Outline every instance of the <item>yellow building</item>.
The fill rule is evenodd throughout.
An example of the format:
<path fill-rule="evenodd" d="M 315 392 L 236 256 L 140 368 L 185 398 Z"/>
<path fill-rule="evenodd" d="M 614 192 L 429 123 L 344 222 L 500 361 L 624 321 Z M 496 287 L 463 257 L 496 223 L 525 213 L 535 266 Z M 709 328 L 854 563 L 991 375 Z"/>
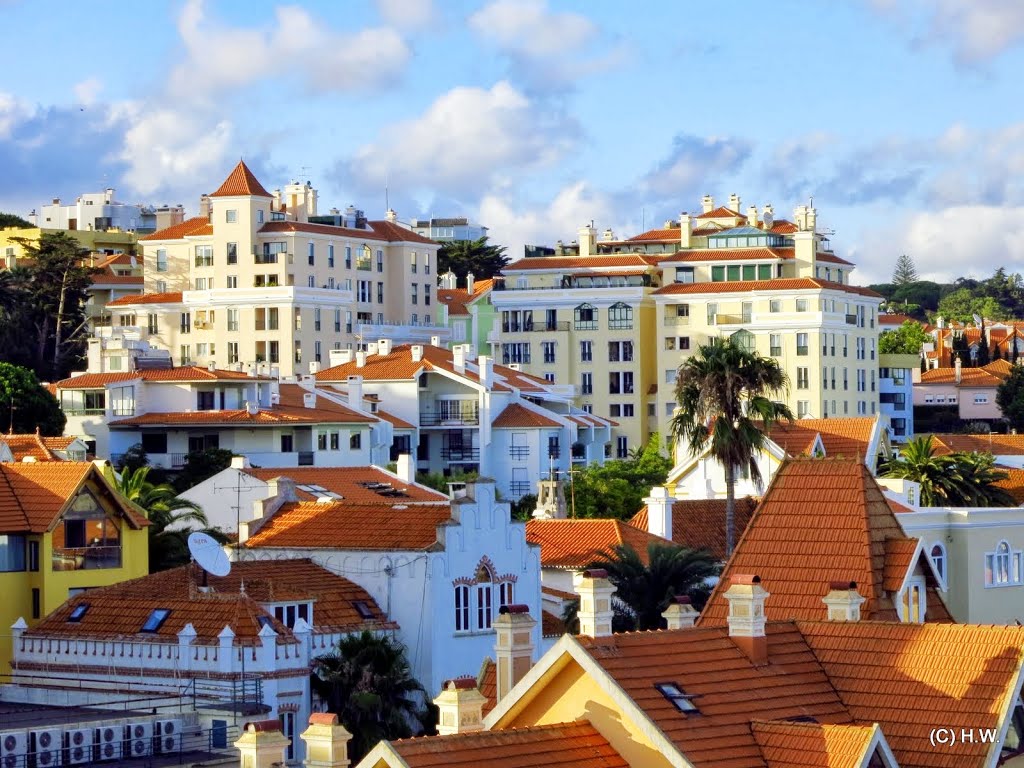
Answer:
<path fill-rule="evenodd" d="M 57 234 L 62 232 L 78 241 L 81 246 L 97 256 L 97 263 L 103 255 L 132 254 L 136 252 L 138 238 L 136 233 L 119 230 L 62 230 L 33 227 L 23 229 L 12 227 L 0 228 L 0 252 L 2 259 L 0 266 L 10 268 L 16 266 L 18 260 L 26 257 L 25 247 L 16 240 L 23 240 L 36 245 L 44 234 Z"/>
<path fill-rule="evenodd" d="M 11 628 L 21 618 L 29 628 L 70 598 L 83 591 L 148 574 L 148 521 L 113 490 L 96 465 L 89 462 L 29 462 L 0 465 L 0 596 L 0 671 L 6 672 L 12 655 Z"/>

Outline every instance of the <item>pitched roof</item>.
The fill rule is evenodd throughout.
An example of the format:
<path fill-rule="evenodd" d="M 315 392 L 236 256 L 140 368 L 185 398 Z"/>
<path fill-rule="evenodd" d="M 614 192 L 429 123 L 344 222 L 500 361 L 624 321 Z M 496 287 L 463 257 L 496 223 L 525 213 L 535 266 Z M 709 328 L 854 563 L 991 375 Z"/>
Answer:
<path fill-rule="evenodd" d="M 309 233 L 363 240 L 391 242 L 412 242 L 436 245 L 436 242 L 417 233 L 386 221 L 368 221 L 368 228 L 357 228 L 310 222 L 284 221 L 268 221 L 258 230 L 259 234 L 282 233 Z"/>
<path fill-rule="evenodd" d="M 526 542 L 541 546 L 541 566 L 546 567 L 577 569 L 585 567 L 612 546 L 629 545 L 638 553 L 643 562 L 648 562 L 648 546 L 653 543 L 668 545 L 668 541 L 631 525 L 623 521 L 610 519 L 533 519 L 526 522 Z"/>
<path fill-rule="evenodd" d="M 849 261 L 830 253 L 823 252 L 815 253 L 815 260 L 819 262 L 853 266 L 853 262 Z"/>
<path fill-rule="evenodd" d="M 697 215 L 693 218 L 699 219 L 714 218 L 721 218 L 732 217 L 745 218 L 741 213 L 725 207 L 720 206 L 710 211 Z"/>
<path fill-rule="evenodd" d="M 141 241 L 152 241 L 175 240 L 193 236 L 209 236 L 213 234 L 213 228 L 208 217 L 194 217 L 140 238 Z"/>
<path fill-rule="evenodd" d="M 932 435 L 935 453 L 940 454 L 958 451 L 979 452 L 1007 456 L 1012 455 L 1019 456 L 1024 455 L 1024 434 L 945 434 L 937 433 Z"/>
<path fill-rule="evenodd" d="M 378 408 L 375 414 L 379 419 L 391 423 L 395 429 L 402 430 L 412 430 L 417 428 L 412 424 L 391 413 Z"/>
<path fill-rule="evenodd" d="M 246 468 L 239 471 L 265 482 L 278 477 L 286 477 L 295 481 L 297 493 L 301 501 L 315 501 L 318 496 L 317 492 L 304 489 L 298 486 L 318 486 L 326 491 L 340 495 L 347 501 L 358 504 L 382 504 L 390 507 L 399 504 L 431 503 L 448 505 L 450 499 L 447 495 L 416 483 L 404 483 L 395 475 L 375 466 L 356 467 L 301 467 L 279 468 Z M 402 495 L 383 495 L 379 492 L 384 489 L 376 486 L 390 485 L 392 489 L 401 491 Z"/>
<path fill-rule="evenodd" d="M 883 298 L 880 294 L 868 288 L 814 278 L 802 277 L 798 278 L 777 278 L 768 280 L 685 283 L 674 283 L 664 286 L 653 292 L 656 295 L 685 295 L 711 293 L 739 293 L 757 291 L 770 291 L 819 290 L 824 289 L 877 298 Z"/>
<path fill-rule="evenodd" d="M 867 750 L 871 746 L 876 730 L 875 725 L 837 725 L 802 722 L 768 721 L 752 721 L 751 729 L 768 768 L 862 768 Z"/>
<path fill-rule="evenodd" d="M 236 637 L 235 644 L 254 644 L 262 627 L 260 621 L 270 622 L 281 640 L 295 640 L 290 630 L 279 623 L 260 603 L 313 601 L 312 623 L 316 632 L 338 632 L 395 628 L 366 590 L 348 579 L 338 576 L 306 559 L 236 561 L 226 577 L 207 576 L 211 592 L 203 592 L 197 589 L 203 578 L 198 567 L 192 564 L 89 591 L 71 599 L 28 632 L 42 636 L 154 638 L 170 641 L 190 622 L 196 631 L 198 643 L 214 643 L 225 626 L 230 626 Z M 142 633 L 141 628 L 152 611 L 158 608 L 170 609 L 171 613 L 155 633 Z M 89 606 L 79 622 L 69 622 L 68 618 L 75 607 L 84 603 Z M 373 615 L 365 620 L 355 605 L 357 601 L 363 602 Z"/>
<path fill-rule="evenodd" d="M 844 417 L 842 418 L 812 419 L 801 419 L 794 423 L 806 430 L 816 432 L 820 435 L 827 455 L 831 457 L 843 456 L 864 458 L 869 450 L 871 439 L 878 424 L 877 417 Z M 782 425 L 783 430 L 789 425 Z"/>
<path fill-rule="evenodd" d="M 6 444 L 11 451 L 15 462 L 21 462 L 26 458 L 30 458 L 36 461 L 60 461 L 59 457 L 55 455 L 42 436 L 37 433 L 21 434 L 8 434 L 0 435 L 0 441 Z"/>
<path fill-rule="evenodd" d="M 658 242 L 673 241 L 677 243 L 681 243 L 682 232 L 680 227 L 674 227 L 649 230 L 634 236 L 627 238 L 624 242 L 630 243 L 654 241 Z M 599 246 L 603 243 L 598 242 Z"/>
<path fill-rule="evenodd" d="M 477 679 L 477 687 L 486 700 L 482 708 L 482 713 L 485 717 L 497 704 L 497 697 L 496 664 L 494 660 L 487 656 L 482 664 Z"/>
<path fill-rule="evenodd" d="M 367 550 L 424 550 L 435 545 L 438 538 L 437 527 L 451 519 L 450 505 L 407 505 L 399 496 L 393 505 L 351 503 L 347 501 L 286 503 L 271 517 L 259 526 L 244 544 L 246 548 L 271 547 L 323 548 Z"/>
<path fill-rule="evenodd" d="M 541 766 L 556 768 L 629 768 L 629 764 L 588 721 L 500 730 L 426 737 L 386 742 L 394 752 L 398 754 L 408 768 L 428 768 L 454 766 L 487 766 L 491 768 L 534 768 Z"/>
<path fill-rule="evenodd" d="M 108 302 L 106 306 L 127 306 L 168 303 L 182 303 L 182 292 L 168 292 L 166 293 L 157 293 L 130 295 L 121 297 Z"/>
<path fill-rule="evenodd" d="M 995 482 L 994 485 L 1008 492 L 1018 505 L 1024 505 L 1024 469 L 1003 466 L 997 465 L 996 468 L 1001 471 L 1006 472 L 1008 476 L 1006 479 Z"/>
<path fill-rule="evenodd" d="M 210 197 L 229 196 L 258 196 L 268 198 L 272 197 L 241 159 L 236 166 L 217 190 L 209 195 Z"/>
<path fill-rule="evenodd" d="M 945 367 L 933 368 L 921 373 L 919 384 L 926 385 L 937 384 L 941 385 L 956 384 L 960 387 L 969 388 L 995 388 L 1008 377 L 1012 364 L 1000 359 L 983 367 L 965 367 L 961 368 L 960 382 L 956 381 L 956 367 Z"/>
<path fill-rule="evenodd" d="M 467 289 L 453 288 L 442 288 L 437 290 L 437 298 L 438 302 L 447 306 L 449 316 L 465 316 L 470 315 L 468 305 L 493 289 L 494 279 L 474 280 L 474 289 L 472 295 Z"/>
<path fill-rule="evenodd" d="M 588 257 L 572 256 L 552 256 L 524 258 L 511 263 L 502 269 L 502 273 L 506 273 L 527 270 L 549 270 L 553 271 L 569 269 L 593 269 L 627 267 L 642 267 L 655 265 L 659 262 L 661 257 L 651 255 L 635 254 L 610 254 L 606 255 L 593 255 Z"/>
<path fill-rule="evenodd" d="M 0 464 L 0 532 L 9 533 L 31 532 L 42 533 L 49 529 L 67 503 L 86 482 L 91 477 L 101 489 L 106 489 L 110 499 L 132 528 L 146 527 L 150 523 L 110 488 L 102 474 L 92 462 L 61 462 L 15 463 Z"/>
<path fill-rule="evenodd" d="M 901 569 L 900 585 L 913 564 L 907 559 L 907 548 L 913 551 L 918 542 L 906 536 L 867 466 L 853 459 L 788 459 L 777 472 L 722 573 L 721 577 L 699 620 L 700 625 L 716 626 L 725 624 L 729 607 L 724 595 L 733 574 L 759 574 L 771 593 L 768 618 L 813 620 L 827 616 L 823 600 L 832 582 L 856 582 L 858 591 L 866 600 L 860 612 L 863 618 L 896 621 L 898 617 L 891 592 L 892 580 Z M 932 590 L 928 596 L 929 620 L 950 621 L 946 608 Z"/>
<path fill-rule="evenodd" d="M 672 509 L 672 542 L 691 549 L 706 549 L 719 560 L 725 560 L 725 523 L 726 499 L 688 499 L 674 501 Z M 757 504 L 757 500 L 748 496 L 736 499 L 734 515 L 734 541 L 738 540 L 747 526 Z M 648 530 L 648 509 L 645 505 L 628 523 L 644 531 Z"/>
<path fill-rule="evenodd" d="M 251 381 L 258 379 L 265 380 L 269 377 L 253 377 L 244 372 L 219 369 L 211 370 L 202 366 L 179 366 L 163 369 L 157 368 L 123 372 L 88 373 L 63 379 L 54 385 L 59 389 L 99 388 L 108 384 L 137 379 L 158 383 L 163 382 Z M 287 385 L 281 385 L 283 389 Z"/>
<path fill-rule="evenodd" d="M 559 422 L 544 415 L 530 409 L 519 403 L 511 403 L 492 421 L 492 428 L 556 428 L 562 426 Z"/>

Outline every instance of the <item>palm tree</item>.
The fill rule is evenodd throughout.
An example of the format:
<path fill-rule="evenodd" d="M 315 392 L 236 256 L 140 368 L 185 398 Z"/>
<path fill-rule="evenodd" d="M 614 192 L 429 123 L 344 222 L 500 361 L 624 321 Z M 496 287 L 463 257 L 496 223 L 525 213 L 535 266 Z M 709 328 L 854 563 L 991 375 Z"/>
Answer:
<path fill-rule="evenodd" d="M 900 451 L 898 458 L 889 462 L 883 476 L 912 480 L 920 485 L 920 506 L 935 506 L 946 503 L 952 504 L 954 499 L 960 498 L 964 493 L 961 476 L 957 473 L 954 460 L 951 454 L 943 455 L 935 455 L 932 435 L 923 435 L 908 440 Z"/>
<path fill-rule="evenodd" d="M 169 483 L 155 484 L 147 480 L 151 467 L 144 466 L 133 469 L 126 467 L 117 476 L 109 466 L 105 470 L 107 478 L 122 495 L 140 509 L 150 521 L 149 536 L 150 571 L 154 572 L 178 566 L 190 562 L 186 539 L 193 530 L 192 524 L 222 542 L 226 539 L 219 531 L 208 529 L 209 522 L 201 507 L 194 502 L 181 498 Z"/>
<path fill-rule="evenodd" d="M 706 587 L 707 580 L 719 574 L 719 566 L 714 557 L 705 550 L 694 550 L 676 545 L 651 542 L 647 549 L 648 563 L 644 563 L 638 552 L 630 544 L 615 545 L 604 552 L 587 567 L 605 570 L 616 589 L 615 597 L 625 605 L 635 617 L 637 630 L 664 628 L 662 614 L 676 595 L 689 595 L 694 601 L 695 608 L 700 609 L 709 591 Z"/>
<path fill-rule="evenodd" d="M 340 721 L 353 736 L 350 747 L 350 762 L 355 765 L 382 739 L 407 738 L 426 729 L 433 730 L 433 724 L 428 723 L 429 714 L 417 703 L 426 692 L 421 684 L 413 677 L 404 646 L 388 636 L 365 631 L 359 634 L 348 635 L 342 638 L 333 652 L 316 658 L 312 679 L 312 688 L 327 705 L 327 710 L 338 715 Z"/>
<path fill-rule="evenodd" d="M 770 398 L 788 390 L 788 378 L 775 359 L 762 357 L 754 351 L 745 350 L 725 339 L 717 338 L 702 346 L 679 367 L 675 394 L 680 405 L 672 421 L 673 438 L 685 440 L 690 456 L 698 456 L 710 443 L 710 453 L 724 468 L 726 480 L 726 557 L 734 549 L 735 483 L 737 470 L 746 467 L 756 486 L 763 484 L 756 459 L 766 443 L 765 433 L 776 422 L 783 419 L 793 421 L 792 411 L 785 405 Z"/>
<path fill-rule="evenodd" d="M 965 505 L 979 507 L 1013 507 L 1017 504 L 1011 493 L 995 484 L 1008 478 L 1010 474 L 995 467 L 995 457 L 989 453 L 962 451 L 953 454 L 964 487 L 968 492 L 968 496 L 960 501 Z"/>

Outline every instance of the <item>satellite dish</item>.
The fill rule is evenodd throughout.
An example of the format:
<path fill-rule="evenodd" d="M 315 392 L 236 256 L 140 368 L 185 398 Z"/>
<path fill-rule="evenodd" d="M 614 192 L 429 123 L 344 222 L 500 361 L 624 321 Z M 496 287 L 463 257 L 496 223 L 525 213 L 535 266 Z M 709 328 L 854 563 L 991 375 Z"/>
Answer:
<path fill-rule="evenodd" d="M 194 560 L 205 572 L 218 577 L 223 577 L 228 575 L 231 569 L 231 563 L 226 554 L 219 543 L 207 534 L 202 532 L 192 532 L 187 539 L 188 548 Z"/>

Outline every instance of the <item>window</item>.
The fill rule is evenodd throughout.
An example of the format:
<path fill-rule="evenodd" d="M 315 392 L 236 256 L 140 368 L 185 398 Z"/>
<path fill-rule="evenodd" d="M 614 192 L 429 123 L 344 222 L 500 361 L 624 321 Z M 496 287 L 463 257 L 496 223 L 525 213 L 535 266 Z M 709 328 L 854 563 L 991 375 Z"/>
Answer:
<path fill-rule="evenodd" d="M 418 304 L 418 288 L 419 288 L 418 284 L 411 284 L 411 303 L 414 305 Z"/>
<path fill-rule="evenodd" d="M 237 363 L 239 359 L 239 349 L 238 342 L 227 342 L 228 356 L 228 364 Z"/>
<path fill-rule="evenodd" d="M 754 335 L 750 332 L 746 330 L 740 330 L 731 335 L 730 342 L 739 349 L 749 352 L 754 352 L 756 348 L 756 340 Z"/>
<path fill-rule="evenodd" d="M 363 244 L 358 250 L 356 260 L 356 270 L 369 271 L 372 269 L 372 250 L 370 246 Z"/>
<path fill-rule="evenodd" d="M 983 404 L 988 404 L 988 395 L 984 394 L 976 394 L 974 397 L 974 404 L 978 405 Z"/>
<path fill-rule="evenodd" d="M 772 333 L 770 336 L 770 355 L 775 357 L 782 356 L 782 335 L 777 333 Z"/>
<path fill-rule="evenodd" d="M 946 576 L 946 551 L 943 544 L 936 542 L 932 547 L 930 551 L 931 559 L 936 572 L 940 578 L 943 590 L 948 582 Z"/>
<path fill-rule="evenodd" d="M 140 630 L 142 632 L 153 633 L 157 632 L 169 616 L 171 611 L 169 609 L 157 608 L 152 611 Z"/>
<path fill-rule="evenodd" d="M 38 572 L 40 569 L 40 542 L 37 540 L 30 540 L 28 543 L 28 570 L 31 572 Z M 0 549 L 2 549 L 2 545 L 0 545 Z M 84 455 L 81 459 L 84 460 Z"/>
<path fill-rule="evenodd" d="M 608 358 L 609 362 L 628 362 L 633 360 L 633 341 L 613 341 L 608 343 Z"/>
<path fill-rule="evenodd" d="M 589 372 L 585 372 L 581 374 L 581 394 L 588 395 L 593 393 L 593 374 Z"/>
<path fill-rule="evenodd" d="M 622 411 L 621 415 L 625 418 L 629 418 L 633 417 L 635 412 L 635 408 L 634 404 L 628 403 L 622 405 Z"/>
<path fill-rule="evenodd" d="M 797 367 L 797 389 L 809 389 L 809 369 L 806 367 Z"/>
<path fill-rule="evenodd" d="M 227 331 L 239 331 L 239 310 L 229 308 L 227 311 Z"/>
<path fill-rule="evenodd" d="M 510 581 L 504 581 L 499 584 L 499 608 L 510 606 L 514 604 L 514 582 Z"/>
<path fill-rule="evenodd" d="M 551 341 L 546 341 L 541 343 L 544 363 L 552 364 L 556 362 L 555 346 L 555 342 Z"/>
<path fill-rule="evenodd" d="M 112 415 L 117 416 L 133 416 L 135 411 L 134 394 L 134 387 L 130 386 L 113 388 L 110 390 Z"/>
<path fill-rule="evenodd" d="M 66 621 L 72 623 L 76 623 L 80 622 L 87 612 L 90 606 L 89 603 L 82 602 L 78 604 L 73 610 Z"/>
<path fill-rule="evenodd" d="M 197 397 L 197 411 L 207 411 L 214 410 L 216 407 L 215 397 L 216 393 L 212 391 L 200 391 L 196 393 Z"/>
<path fill-rule="evenodd" d="M 608 328 L 612 330 L 632 329 L 633 325 L 633 312 L 632 307 L 622 302 L 618 302 L 610 307 L 608 311 Z"/>
<path fill-rule="evenodd" d="M 377 269 L 377 273 L 383 273 L 384 270 L 383 265 L 383 250 L 379 249 L 376 251 Z"/>
<path fill-rule="evenodd" d="M 263 209 L 257 209 L 256 215 L 257 223 L 262 225 L 264 223 L 264 219 L 265 215 Z"/>
<path fill-rule="evenodd" d="M 803 418 L 809 416 L 810 412 L 810 402 L 806 400 L 799 400 L 797 403 L 797 418 Z"/>
<path fill-rule="evenodd" d="M 155 334 L 159 333 L 158 326 L 159 315 L 154 313 L 149 313 L 147 319 L 147 329 L 149 334 Z"/>
<path fill-rule="evenodd" d="M 357 301 L 363 303 L 368 303 L 372 301 L 372 281 L 360 280 L 357 283 Z M 412 303 L 416 303 L 415 291 L 414 290 Z"/>
<path fill-rule="evenodd" d="M 302 363 L 302 354 L 301 341 L 297 339 L 294 342 L 294 363 Z"/>
<path fill-rule="evenodd" d="M 781 300 L 774 299 L 770 301 L 770 313 L 777 313 L 781 312 Z"/>
<path fill-rule="evenodd" d="M 335 265 L 335 248 L 333 243 L 328 244 L 328 267 L 332 269 Z"/>
<path fill-rule="evenodd" d="M 340 432 L 331 432 L 329 438 L 330 450 L 334 451 L 339 450 L 340 444 Z"/>
<path fill-rule="evenodd" d="M 592 362 L 593 348 L 593 341 L 580 341 L 580 358 L 581 362 Z"/>
<path fill-rule="evenodd" d="M 575 330 L 596 330 L 598 321 L 598 311 L 593 305 L 587 304 L 578 305 L 574 310 L 574 320 Z"/>
<path fill-rule="evenodd" d="M 349 446 L 350 450 L 361 450 L 361 439 L 362 435 L 361 431 L 357 430 L 352 430 L 350 433 L 350 437 Z"/>
<path fill-rule="evenodd" d="M 634 375 L 632 371 L 626 371 L 622 372 L 609 372 L 609 394 L 633 394 L 633 377 Z"/>
<path fill-rule="evenodd" d="M 424 274 L 431 274 L 430 258 L 430 254 L 425 252 L 424 257 Z"/>
<path fill-rule="evenodd" d="M 157 249 L 156 266 L 156 272 L 168 272 L 167 252 L 166 249 Z"/>
<path fill-rule="evenodd" d="M 513 364 L 529 364 L 531 361 L 531 345 L 527 342 L 517 342 L 502 345 L 502 360 L 504 365 Z"/>
<path fill-rule="evenodd" d="M 424 293 L 424 305 L 431 305 L 431 286 L 428 284 L 424 284 L 423 289 L 424 287 L 423 295 Z"/>
<path fill-rule="evenodd" d="M 658 683 L 654 686 L 679 711 L 689 713 L 693 713 L 700 712 L 698 708 L 687 694 L 686 695 L 676 683 Z"/>
<path fill-rule="evenodd" d="M 707 325 L 716 325 L 717 321 L 718 307 L 717 303 L 707 303 L 706 309 Z"/>
<path fill-rule="evenodd" d="M 106 391 L 60 390 L 61 400 L 61 408 L 66 414 L 73 415 L 100 414 L 104 413 L 106 408 Z"/>
<path fill-rule="evenodd" d="M 418 265 L 417 262 L 417 256 L 416 252 L 410 252 L 410 269 L 411 273 L 416 274 Z"/>
<path fill-rule="evenodd" d="M 180 313 L 180 333 L 185 334 L 190 333 L 191 327 L 191 317 L 190 313 L 186 312 L 184 313 Z"/>
<path fill-rule="evenodd" d="M 33 619 L 39 619 L 41 614 L 41 590 L 38 588 L 32 588 L 31 598 L 32 602 L 31 610 Z"/>
<path fill-rule="evenodd" d="M 808 341 L 808 335 L 805 331 L 804 333 L 796 333 L 797 355 L 801 356 L 805 356 L 809 354 Z"/>
<path fill-rule="evenodd" d="M 315 265 L 315 244 L 309 241 L 308 246 L 307 256 L 308 260 L 308 265 L 312 266 Z"/>
<path fill-rule="evenodd" d="M 230 265 L 237 264 L 237 243 L 226 243 L 226 263 Z"/>
<path fill-rule="evenodd" d="M 455 586 L 455 630 L 459 632 L 470 631 L 469 610 L 469 586 L 461 584 Z"/>
<path fill-rule="evenodd" d="M 195 279 L 195 290 L 200 291 L 205 291 L 207 288 L 207 279 L 201 277 Z"/>
<path fill-rule="evenodd" d="M 238 279 L 237 275 L 228 275 L 226 278 L 226 287 L 230 289 L 234 289 L 238 287 Z"/>
<path fill-rule="evenodd" d="M 620 436 L 616 438 L 616 458 L 628 458 L 628 438 L 625 436 Z"/>
<path fill-rule="evenodd" d="M 678 373 L 677 369 L 673 368 L 669 368 L 664 370 L 664 377 L 665 383 L 669 383 L 674 384 L 677 380 Z"/>
<path fill-rule="evenodd" d="M 225 219 L 226 223 L 237 223 L 237 210 L 231 209 L 225 211 L 226 215 Z"/>
<path fill-rule="evenodd" d="M 345 245 L 345 268 L 349 270 L 352 266 L 352 250 L 351 246 Z"/>
<path fill-rule="evenodd" d="M 807 312 L 807 299 L 796 299 L 796 312 Z"/>
<path fill-rule="evenodd" d="M 0 572 L 14 572 L 26 570 L 26 538 L 22 535 L 7 535 L 0 535 Z"/>
<path fill-rule="evenodd" d="M 377 282 L 376 285 L 377 290 L 376 293 L 377 299 L 377 303 L 384 304 L 384 282 Z M 429 304 L 429 294 L 426 298 L 425 303 Z"/>
<path fill-rule="evenodd" d="M 477 630 L 486 630 L 491 628 L 492 620 L 492 588 L 493 576 L 489 568 L 482 563 L 477 571 L 475 588 L 476 596 L 477 618 L 476 626 Z"/>
<path fill-rule="evenodd" d="M 213 250 L 212 246 L 204 245 L 198 245 L 194 247 L 195 255 L 195 267 L 202 267 L 213 266 Z"/>
<path fill-rule="evenodd" d="M 156 280 L 156 293 L 167 293 L 167 285 L 166 281 L 162 280 Z"/>
<path fill-rule="evenodd" d="M 986 586 L 992 587 L 1018 585 L 1022 583 L 1021 564 L 1022 554 L 1020 550 L 1013 550 L 1006 540 L 999 542 L 995 550 L 985 554 L 986 572 Z"/>

